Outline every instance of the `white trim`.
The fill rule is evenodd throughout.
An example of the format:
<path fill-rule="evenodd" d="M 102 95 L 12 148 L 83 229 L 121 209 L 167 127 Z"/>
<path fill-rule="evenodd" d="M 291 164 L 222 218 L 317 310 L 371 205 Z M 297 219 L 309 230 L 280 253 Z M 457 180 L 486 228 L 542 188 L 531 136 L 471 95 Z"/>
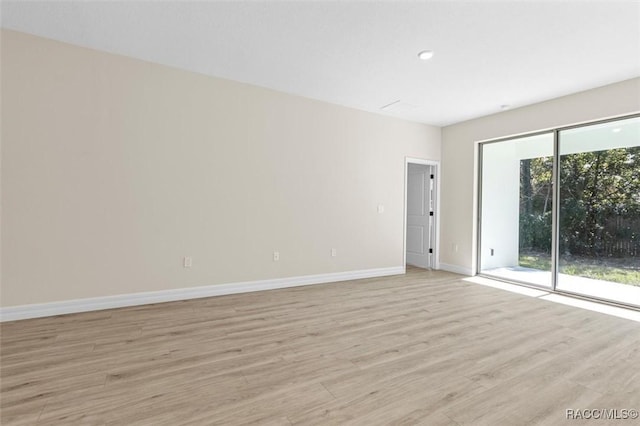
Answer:
<path fill-rule="evenodd" d="M 441 173 L 440 161 L 434 160 L 422 159 L 409 157 L 405 157 L 404 180 L 404 187 L 403 234 L 403 265 L 406 265 L 406 247 L 407 209 L 407 193 L 408 165 L 410 164 L 431 165 L 436 167 L 436 192 L 435 203 L 436 207 L 435 214 L 435 230 L 436 228 L 435 243 L 436 254 L 435 261 L 435 270 L 441 269 L 440 258 L 440 189 Z"/>
<path fill-rule="evenodd" d="M 384 276 L 405 274 L 405 266 L 392 267 L 342 272 L 254 281 L 231 283 L 138 293 L 99 297 L 38 304 L 15 306 L 0 308 L 0 322 L 67 314 L 116 308 L 216 296 L 318 284 Z"/>
<path fill-rule="evenodd" d="M 475 274 L 472 268 L 469 268 L 456 265 L 452 265 L 443 263 L 440 263 L 440 269 L 446 271 L 469 276 L 474 276 Z"/>

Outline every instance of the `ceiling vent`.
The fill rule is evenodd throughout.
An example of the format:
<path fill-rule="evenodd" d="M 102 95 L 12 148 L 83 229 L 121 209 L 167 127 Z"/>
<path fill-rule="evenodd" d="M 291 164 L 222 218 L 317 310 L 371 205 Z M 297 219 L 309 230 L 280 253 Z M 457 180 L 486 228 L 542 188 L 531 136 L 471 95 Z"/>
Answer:
<path fill-rule="evenodd" d="M 396 101 L 385 105 L 380 108 L 382 111 L 391 113 L 402 114 L 413 112 L 417 109 L 417 106 L 398 100 Z"/>

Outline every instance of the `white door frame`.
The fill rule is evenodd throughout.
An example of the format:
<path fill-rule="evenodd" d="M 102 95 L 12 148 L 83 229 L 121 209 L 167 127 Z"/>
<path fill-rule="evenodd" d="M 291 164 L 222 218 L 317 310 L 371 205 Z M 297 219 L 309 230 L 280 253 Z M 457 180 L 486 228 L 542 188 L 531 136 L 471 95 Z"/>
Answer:
<path fill-rule="evenodd" d="M 428 165 L 435 166 L 436 170 L 435 213 L 434 223 L 435 231 L 435 258 L 434 269 L 440 269 L 440 223 L 439 219 L 440 215 L 440 161 L 407 157 L 405 157 L 404 176 L 404 198 L 403 221 L 403 265 L 406 269 L 406 255 L 407 233 L 407 184 L 408 180 L 409 164 Z"/>

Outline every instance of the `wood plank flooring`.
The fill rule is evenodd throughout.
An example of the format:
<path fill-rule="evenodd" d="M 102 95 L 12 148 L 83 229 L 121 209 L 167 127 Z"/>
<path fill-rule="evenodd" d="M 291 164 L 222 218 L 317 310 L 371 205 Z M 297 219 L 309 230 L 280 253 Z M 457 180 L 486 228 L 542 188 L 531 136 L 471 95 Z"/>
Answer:
<path fill-rule="evenodd" d="M 226 296 L 5 323 L 1 324 L 0 420 L 3 425 L 78 424 L 113 425 L 225 425 L 248 424 L 273 425 L 510 425 L 609 424 L 605 421 L 565 420 L 566 409 L 640 409 L 640 323 L 545 301 L 462 281 L 460 276 L 444 272 L 410 269 L 406 275 Z M 616 424 L 638 424 L 631 420 L 618 420 Z"/>

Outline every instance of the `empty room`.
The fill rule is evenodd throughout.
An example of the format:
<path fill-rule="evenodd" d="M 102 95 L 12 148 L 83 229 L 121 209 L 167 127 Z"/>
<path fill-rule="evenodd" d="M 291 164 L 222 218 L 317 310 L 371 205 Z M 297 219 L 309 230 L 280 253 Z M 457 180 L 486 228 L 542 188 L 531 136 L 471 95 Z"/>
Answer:
<path fill-rule="evenodd" d="M 5 425 L 636 425 L 640 405 L 640 1 L 26 1 L 0 1 L 0 424 Z"/>

